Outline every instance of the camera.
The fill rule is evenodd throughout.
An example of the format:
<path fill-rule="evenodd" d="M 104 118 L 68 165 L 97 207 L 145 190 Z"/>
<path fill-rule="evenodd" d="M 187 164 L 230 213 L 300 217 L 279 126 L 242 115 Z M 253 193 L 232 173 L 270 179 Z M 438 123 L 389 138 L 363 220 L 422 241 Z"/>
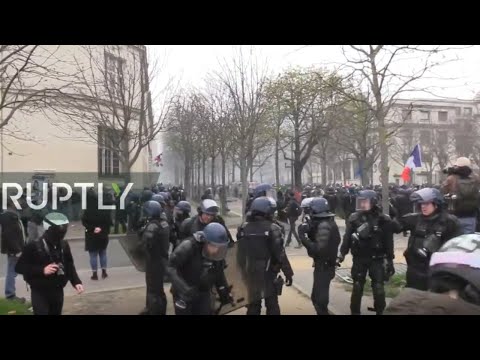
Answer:
<path fill-rule="evenodd" d="M 58 264 L 58 269 L 56 273 L 59 276 L 63 276 L 65 275 L 64 268 L 64 267 L 63 263 L 58 263 L 57 266 Z"/>
<path fill-rule="evenodd" d="M 449 167 L 442 170 L 443 175 L 444 174 L 450 175 L 455 174 L 455 168 L 453 167 Z"/>

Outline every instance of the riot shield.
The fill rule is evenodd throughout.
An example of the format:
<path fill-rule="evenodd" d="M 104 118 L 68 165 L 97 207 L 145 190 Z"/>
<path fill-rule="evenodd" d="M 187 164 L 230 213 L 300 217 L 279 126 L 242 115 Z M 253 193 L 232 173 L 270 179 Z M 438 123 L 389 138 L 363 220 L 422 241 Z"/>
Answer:
<path fill-rule="evenodd" d="M 136 269 L 141 272 L 145 272 L 146 264 L 146 255 L 143 244 L 142 245 L 141 240 L 136 232 L 129 232 L 123 237 L 119 238 L 120 243 L 130 260 Z"/>
<path fill-rule="evenodd" d="M 243 238 L 229 247 L 225 261 L 226 261 L 225 276 L 233 299 L 232 303 L 222 305 L 218 299 L 218 296 L 214 288 L 213 300 L 214 304 L 215 314 L 220 315 L 224 315 L 246 306 L 255 301 L 261 300 L 264 296 L 264 286 L 265 282 L 264 278 L 265 268 L 264 263 L 261 270 L 254 272 L 246 270 L 246 245 Z"/>

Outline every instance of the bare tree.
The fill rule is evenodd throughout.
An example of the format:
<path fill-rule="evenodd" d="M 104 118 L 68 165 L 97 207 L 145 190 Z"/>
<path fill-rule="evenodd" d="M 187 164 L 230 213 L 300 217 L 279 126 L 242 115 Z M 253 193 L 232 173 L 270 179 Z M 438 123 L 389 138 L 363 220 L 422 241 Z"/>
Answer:
<path fill-rule="evenodd" d="M 382 188 L 382 206 L 385 213 L 389 212 L 388 199 L 388 181 L 389 177 L 388 154 L 389 136 L 387 116 L 401 94 L 410 91 L 420 91 L 412 86 L 428 73 L 431 69 L 440 64 L 434 55 L 442 52 L 442 48 L 438 46 L 427 47 L 411 45 L 368 45 L 362 46 L 350 45 L 347 52 L 343 47 L 343 53 L 346 59 L 344 67 L 350 70 L 349 77 L 359 80 L 361 89 L 370 91 L 374 101 L 367 101 L 360 98 L 356 100 L 363 101 L 375 117 L 379 136 L 380 154 L 380 169 Z M 411 67 L 406 71 L 398 71 L 398 64 L 407 59 L 415 59 L 420 65 Z"/>
<path fill-rule="evenodd" d="M 217 77 L 224 85 L 227 89 L 230 98 L 233 104 L 233 111 L 231 124 L 232 138 L 239 153 L 240 176 L 242 184 L 242 205 L 244 210 L 247 198 L 248 159 L 252 156 L 256 136 L 260 136 L 258 131 L 261 121 L 265 120 L 265 114 L 267 107 L 265 92 L 265 88 L 267 84 L 267 71 L 266 64 L 259 64 L 257 58 L 252 47 L 247 55 L 240 48 L 230 62 L 224 61 L 221 65 L 221 72 L 216 73 Z"/>
<path fill-rule="evenodd" d="M 121 171 L 126 181 L 130 180 L 131 168 L 145 148 L 155 139 L 160 132 L 166 129 L 166 121 L 171 105 L 171 81 L 167 81 L 166 87 L 160 90 L 158 94 L 152 95 L 151 84 L 160 73 L 159 63 L 155 61 L 149 64 L 146 47 L 134 45 L 128 46 L 81 46 L 81 51 L 73 57 L 78 73 L 72 78 L 72 86 L 57 99 L 54 111 L 65 116 L 72 121 L 56 124 L 68 134 L 74 132 L 76 140 L 99 143 L 105 150 L 117 157 L 121 167 Z M 154 101 L 158 106 L 154 117 L 152 105 Z M 164 102 L 158 99 L 161 95 L 165 95 Z"/>
<path fill-rule="evenodd" d="M 19 111 L 30 113 L 43 110 L 48 97 L 53 97 L 68 84 L 66 74 L 59 70 L 59 65 L 66 60 L 59 57 L 58 46 L 22 45 L 0 45 L 0 128 L 5 135 L 18 139 L 25 139 L 25 129 L 22 130 L 22 136 L 16 131 L 14 123 L 12 128 L 11 122 L 15 115 Z"/>

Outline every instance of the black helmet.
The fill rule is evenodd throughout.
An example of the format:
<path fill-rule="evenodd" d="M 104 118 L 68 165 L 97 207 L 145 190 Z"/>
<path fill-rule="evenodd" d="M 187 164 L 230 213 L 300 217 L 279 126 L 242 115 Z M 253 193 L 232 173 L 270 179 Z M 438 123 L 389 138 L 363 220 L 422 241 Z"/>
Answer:
<path fill-rule="evenodd" d="M 255 199 L 252 203 L 249 210 L 252 212 L 252 215 L 258 214 L 261 215 L 272 215 L 275 213 L 277 206 L 276 202 L 273 198 L 267 197 L 262 196 Z"/>
<path fill-rule="evenodd" d="M 433 284 L 446 275 L 456 283 L 462 285 L 460 291 L 460 296 L 465 300 L 480 305 L 480 234 L 466 234 L 454 238 L 448 241 L 436 252 L 432 254 L 430 261 L 430 276 Z"/>
<path fill-rule="evenodd" d="M 167 201 L 167 204 L 170 199 L 171 201 L 171 197 L 169 193 L 167 192 L 159 192 L 160 195 L 162 195 L 166 203 Z"/>
<path fill-rule="evenodd" d="M 144 189 L 141 196 L 141 202 L 146 202 L 150 200 L 151 200 L 152 196 L 153 196 L 153 192 L 151 190 L 147 189 Z"/>
<path fill-rule="evenodd" d="M 215 201 L 211 199 L 206 199 L 202 201 L 200 205 L 200 212 L 203 213 L 214 216 L 218 214 L 219 210 L 219 207 Z"/>
<path fill-rule="evenodd" d="M 144 212 L 148 218 L 159 218 L 163 210 L 159 202 L 151 200 L 144 202 L 143 208 Z"/>
<path fill-rule="evenodd" d="M 356 198 L 356 211 L 367 211 L 363 208 L 362 204 L 365 200 L 369 200 L 370 202 L 370 210 L 374 209 L 374 207 L 376 207 L 378 203 L 378 195 L 376 191 L 372 190 L 360 190 Z"/>
<path fill-rule="evenodd" d="M 269 193 L 273 191 L 273 189 L 272 185 L 267 183 L 263 183 L 255 187 L 253 196 L 256 198 L 263 196 L 267 196 L 267 193 Z"/>
<path fill-rule="evenodd" d="M 165 200 L 163 196 L 159 194 L 154 194 L 151 199 L 153 201 L 155 201 L 158 202 L 163 208 L 166 204 Z"/>
<path fill-rule="evenodd" d="M 184 213 L 190 213 L 191 211 L 191 206 L 189 202 L 185 201 L 180 201 L 175 205 L 175 209 L 176 208 L 180 210 Z"/>
<path fill-rule="evenodd" d="M 330 209 L 328 202 L 325 198 L 321 197 L 316 197 L 315 199 L 314 197 L 310 203 L 310 206 L 312 217 L 321 218 L 327 217 L 331 217 L 336 216 L 330 212 L 329 213 Z"/>
<path fill-rule="evenodd" d="M 226 230 L 224 226 L 218 223 L 213 222 L 209 224 L 201 231 L 195 233 L 194 238 L 198 241 L 212 246 L 204 247 L 202 251 L 203 256 L 210 260 L 215 261 L 219 261 L 225 259 L 228 248 L 228 242 L 229 242 Z"/>
<path fill-rule="evenodd" d="M 410 195 L 410 200 L 418 204 L 431 202 L 437 205 L 437 206 L 442 204 L 444 200 L 443 196 L 442 195 L 438 189 L 432 188 L 424 188 L 417 191 L 416 191 Z"/>

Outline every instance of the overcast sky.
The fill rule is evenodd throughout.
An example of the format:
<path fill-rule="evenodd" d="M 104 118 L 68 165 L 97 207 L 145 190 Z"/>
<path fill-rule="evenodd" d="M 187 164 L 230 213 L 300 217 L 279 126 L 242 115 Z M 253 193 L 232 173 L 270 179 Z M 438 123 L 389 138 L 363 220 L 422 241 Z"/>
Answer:
<path fill-rule="evenodd" d="M 153 45 L 148 47 L 151 53 L 160 59 L 166 59 L 166 70 L 169 75 L 181 80 L 182 85 L 202 86 L 202 80 L 208 72 L 218 68 L 218 59 L 231 57 L 234 45 L 171 45 L 165 46 Z M 436 69 L 436 75 L 450 80 L 424 80 L 421 85 L 427 84 L 435 87 L 435 95 L 464 99 L 472 99 L 480 89 L 480 47 L 476 46 L 471 48 L 458 50 L 452 50 L 448 53 L 448 57 L 458 56 L 460 60 L 448 64 Z M 256 49 L 260 54 L 268 59 L 269 66 L 274 74 L 289 66 L 310 66 L 314 65 L 332 67 L 334 63 L 344 61 L 340 45 L 320 45 L 314 46 L 292 45 L 255 45 Z M 402 62 L 398 71 L 407 72 L 414 66 L 415 59 Z M 433 95 L 413 93 L 403 97 L 410 97 L 414 96 L 426 98 L 431 98 Z M 160 86 L 162 79 L 155 85 Z"/>

